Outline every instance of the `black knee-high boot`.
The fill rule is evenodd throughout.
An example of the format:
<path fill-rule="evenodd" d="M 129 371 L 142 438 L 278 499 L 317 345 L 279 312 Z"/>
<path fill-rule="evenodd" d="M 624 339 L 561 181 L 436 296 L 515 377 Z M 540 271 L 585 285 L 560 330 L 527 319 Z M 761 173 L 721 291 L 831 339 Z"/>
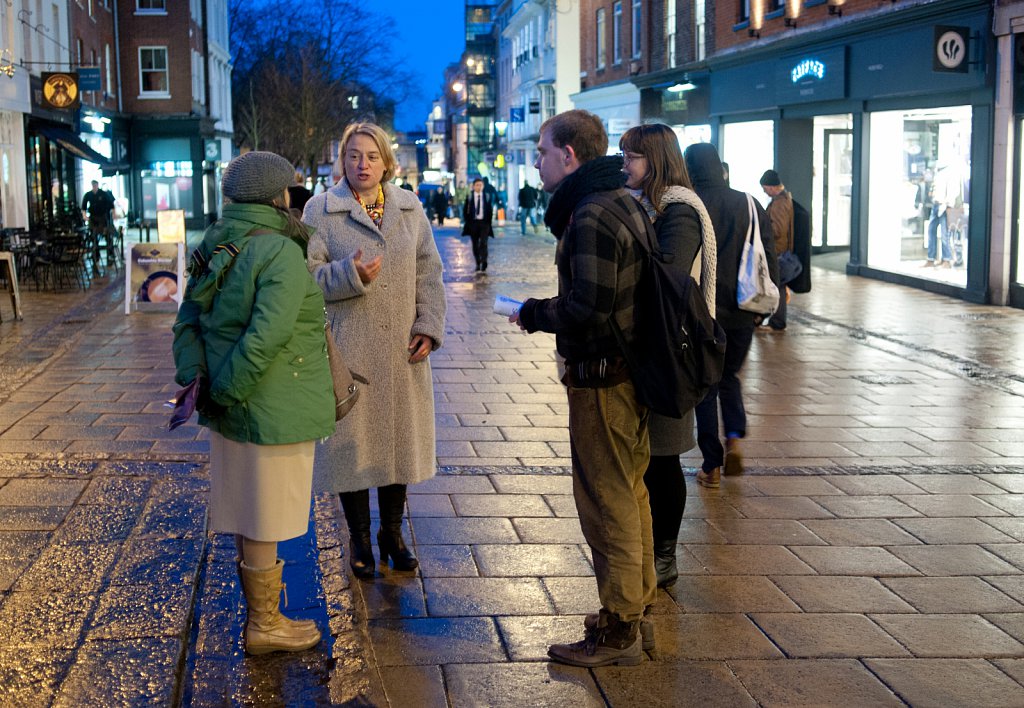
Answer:
<path fill-rule="evenodd" d="M 401 527 L 406 497 L 406 485 L 398 484 L 378 487 L 378 495 L 381 525 L 377 538 L 382 562 L 386 563 L 389 556 L 392 560 L 395 570 L 412 570 L 418 567 L 418 562 L 403 540 Z"/>
<path fill-rule="evenodd" d="M 676 556 L 676 546 L 686 499 L 685 483 L 678 455 L 660 456 L 652 456 L 643 480 L 649 491 L 652 518 L 657 586 L 662 588 L 670 586 L 676 582 L 678 575 Z"/>
<path fill-rule="evenodd" d="M 356 576 L 362 578 L 373 578 L 375 574 L 375 565 L 371 542 L 370 525 L 369 490 L 362 490 L 354 492 L 344 492 L 339 495 L 346 519 L 350 535 L 350 567 Z"/>

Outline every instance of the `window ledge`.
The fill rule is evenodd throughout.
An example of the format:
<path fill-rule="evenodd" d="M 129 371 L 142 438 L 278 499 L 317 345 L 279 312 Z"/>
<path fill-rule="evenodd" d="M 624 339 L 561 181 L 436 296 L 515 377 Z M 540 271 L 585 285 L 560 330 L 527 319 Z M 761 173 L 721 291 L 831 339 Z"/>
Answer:
<path fill-rule="evenodd" d="M 164 10 L 137 9 L 134 12 L 135 15 L 148 16 L 168 16 L 168 11 Z"/>
<path fill-rule="evenodd" d="M 137 96 L 137 100 L 166 100 L 171 98 L 171 94 L 163 92 L 151 92 L 149 93 L 143 93 Z"/>
<path fill-rule="evenodd" d="M 750 24 L 749 20 L 745 20 L 736 24 L 732 28 L 734 32 L 738 32 L 749 28 Z"/>

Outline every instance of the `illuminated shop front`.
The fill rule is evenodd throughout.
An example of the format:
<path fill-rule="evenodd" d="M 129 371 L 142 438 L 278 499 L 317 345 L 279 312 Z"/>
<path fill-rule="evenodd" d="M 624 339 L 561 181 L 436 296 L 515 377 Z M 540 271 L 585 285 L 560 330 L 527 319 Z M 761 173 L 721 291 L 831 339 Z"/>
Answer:
<path fill-rule="evenodd" d="M 970 9 L 941 2 L 902 11 L 881 23 L 874 17 L 844 23 L 842 29 L 813 33 L 813 45 L 797 37 L 710 62 L 710 113 L 723 159 L 729 163 L 731 185 L 767 201 L 758 181 L 765 169 L 776 169 L 792 195 L 812 214 L 814 251 L 848 251 L 847 272 L 910 285 L 979 302 L 987 301 L 986 253 L 990 246 L 991 141 L 994 92 L 982 59 L 989 52 L 991 15 L 987 5 Z M 939 41 L 963 42 L 962 62 L 943 64 L 935 59 Z"/>

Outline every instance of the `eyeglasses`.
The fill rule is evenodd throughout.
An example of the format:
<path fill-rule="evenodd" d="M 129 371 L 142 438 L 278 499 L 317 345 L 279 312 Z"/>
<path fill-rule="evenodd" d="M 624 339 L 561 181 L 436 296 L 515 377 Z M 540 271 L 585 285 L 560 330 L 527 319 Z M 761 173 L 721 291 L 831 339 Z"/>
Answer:
<path fill-rule="evenodd" d="M 618 156 L 622 158 L 624 164 L 640 160 L 645 159 L 644 155 L 627 151 L 618 153 Z"/>

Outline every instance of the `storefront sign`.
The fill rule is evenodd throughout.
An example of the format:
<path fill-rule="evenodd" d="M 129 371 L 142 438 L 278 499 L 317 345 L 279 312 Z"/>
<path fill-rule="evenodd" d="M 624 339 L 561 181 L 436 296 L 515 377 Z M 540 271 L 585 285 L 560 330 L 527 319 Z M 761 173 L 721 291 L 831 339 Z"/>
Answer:
<path fill-rule="evenodd" d="M 524 107 L 521 106 L 517 107 L 510 107 L 510 123 L 521 123 L 525 122 L 525 112 Z"/>
<path fill-rule="evenodd" d="M 43 72 L 41 76 L 42 84 L 42 95 L 45 106 L 52 109 L 65 110 L 76 108 L 80 102 L 80 92 L 77 73 L 70 72 L 66 73 L 49 73 Z"/>
<path fill-rule="evenodd" d="M 934 27 L 934 34 L 933 71 L 947 73 L 969 73 L 968 52 L 970 31 L 969 27 L 945 26 L 940 25 Z"/>
<path fill-rule="evenodd" d="M 184 287 L 185 243 L 125 243 L 126 264 L 125 315 L 133 311 L 175 311 L 180 304 Z"/>
<path fill-rule="evenodd" d="M 776 77 L 776 97 L 780 105 L 815 101 L 841 99 L 846 97 L 845 62 L 846 55 L 845 47 L 838 47 L 813 53 L 786 58 L 779 62 Z"/>
<path fill-rule="evenodd" d="M 78 71 L 79 87 L 80 91 L 102 91 L 102 86 L 100 67 L 79 67 Z"/>

